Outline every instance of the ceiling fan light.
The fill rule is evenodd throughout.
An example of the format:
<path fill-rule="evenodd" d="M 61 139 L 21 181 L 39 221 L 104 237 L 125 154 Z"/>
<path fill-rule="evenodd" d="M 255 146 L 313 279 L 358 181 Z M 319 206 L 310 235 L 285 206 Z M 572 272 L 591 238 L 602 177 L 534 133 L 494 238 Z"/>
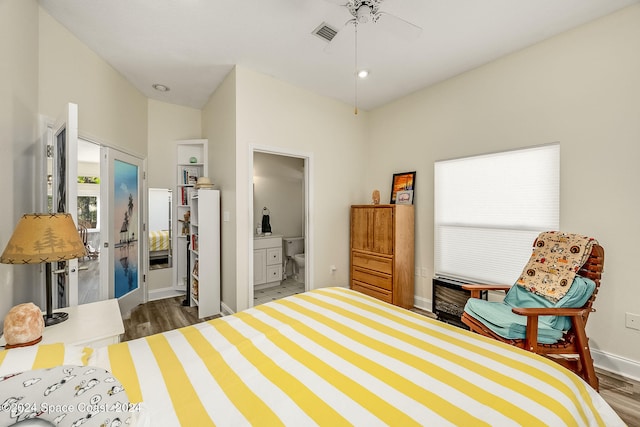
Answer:
<path fill-rule="evenodd" d="M 369 22 L 369 20 L 372 14 L 372 9 L 370 8 L 372 7 L 367 4 L 362 4 L 356 11 L 356 19 L 358 23 L 364 23 L 362 24 Z"/>

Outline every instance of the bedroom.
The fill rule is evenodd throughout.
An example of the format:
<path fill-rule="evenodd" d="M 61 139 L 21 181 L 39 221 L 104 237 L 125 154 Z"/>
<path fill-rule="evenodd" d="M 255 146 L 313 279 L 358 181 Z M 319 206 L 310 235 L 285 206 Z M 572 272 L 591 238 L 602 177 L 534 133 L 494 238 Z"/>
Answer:
<path fill-rule="evenodd" d="M 2 140 L 8 154 L 0 159 L 4 208 L 1 226 L 3 241 L 8 238 L 19 215 L 32 209 L 32 197 L 28 189 L 34 186 L 32 144 L 38 137 L 38 114 L 55 117 L 63 104 L 71 100 L 82 106 L 81 119 L 88 134 L 146 155 L 178 138 L 207 137 L 218 153 L 209 163 L 223 192 L 224 209 L 232 212 L 232 221 L 224 223 L 223 302 L 236 311 L 246 308 L 248 226 L 246 185 L 248 146 L 250 142 L 314 152 L 316 177 L 314 265 L 315 286 L 344 285 L 348 280 L 348 205 L 367 202 L 372 189 L 379 188 L 386 199 L 392 173 L 404 170 L 418 170 L 417 190 L 416 265 L 426 269 L 427 275 L 416 279 L 416 305 L 429 307 L 433 252 L 430 178 L 434 160 L 560 141 L 562 157 L 561 228 L 595 234 L 607 251 L 606 289 L 601 293 L 589 330 L 597 363 L 640 379 L 639 332 L 624 327 L 624 313 L 640 313 L 635 289 L 633 240 L 639 236 L 640 202 L 635 188 L 640 177 L 635 163 L 639 156 L 637 117 L 640 113 L 639 8 L 638 4 L 423 90 L 355 118 L 351 106 L 312 93 L 240 66 L 230 73 L 202 111 L 148 99 L 32 1 L 2 1 L 2 51 L 8 60 L 2 70 Z M 4 313 L 13 305 L 31 298 L 31 288 L 18 285 L 31 278 L 7 265 L 0 265 L 0 311 Z M 149 186 L 165 187 L 161 172 L 171 164 L 168 158 L 149 162 L 148 174 L 158 180 Z M 594 176 L 586 187 L 582 178 L 584 172 Z M 337 265 L 336 274 L 330 275 L 328 265 Z"/>

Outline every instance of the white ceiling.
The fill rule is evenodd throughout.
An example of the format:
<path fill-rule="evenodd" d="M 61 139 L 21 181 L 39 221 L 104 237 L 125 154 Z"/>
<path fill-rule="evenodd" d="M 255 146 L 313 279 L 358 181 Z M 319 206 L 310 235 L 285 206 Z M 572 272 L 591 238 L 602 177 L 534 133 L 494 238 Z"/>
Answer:
<path fill-rule="evenodd" d="M 351 16 L 345 7 L 334 4 L 340 0 L 38 0 L 44 9 L 122 74 L 147 97 L 200 109 L 235 64 L 245 67 L 349 104 L 354 104 L 354 45 L 353 26 L 343 27 Z M 640 0 L 385 0 L 380 9 L 424 28 L 418 39 L 407 40 L 376 22 L 358 26 L 358 66 L 371 70 L 369 78 L 359 81 L 358 104 L 360 108 L 368 110 L 584 23 Z M 343 30 L 328 49 L 326 42 L 311 33 L 322 22 Z M 151 88 L 155 82 L 171 87 L 170 92 L 160 93 Z"/>

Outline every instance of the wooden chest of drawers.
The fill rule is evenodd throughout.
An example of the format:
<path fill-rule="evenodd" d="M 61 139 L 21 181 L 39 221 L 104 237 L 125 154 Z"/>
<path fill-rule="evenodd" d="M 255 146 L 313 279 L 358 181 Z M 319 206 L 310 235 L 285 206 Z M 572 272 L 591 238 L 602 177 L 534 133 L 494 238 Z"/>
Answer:
<path fill-rule="evenodd" d="M 407 308 L 414 307 L 414 211 L 412 205 L 353 205 L 351 209 L 351 288 L 390 303 Z"/>

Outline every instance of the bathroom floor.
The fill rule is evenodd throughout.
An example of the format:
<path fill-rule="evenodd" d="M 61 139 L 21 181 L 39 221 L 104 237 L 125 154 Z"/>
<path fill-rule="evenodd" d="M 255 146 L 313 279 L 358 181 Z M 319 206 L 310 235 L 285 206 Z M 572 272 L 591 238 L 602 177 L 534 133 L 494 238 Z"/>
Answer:
<path fill-rule="evenodd" d="M 288 278 L 282 282 L 281 285 L 259 290 L 254 290 L 254 306 L 296 294 L 304 292 L 305 288 L 304 284 L 297 281 L 293 278 Z"/>

